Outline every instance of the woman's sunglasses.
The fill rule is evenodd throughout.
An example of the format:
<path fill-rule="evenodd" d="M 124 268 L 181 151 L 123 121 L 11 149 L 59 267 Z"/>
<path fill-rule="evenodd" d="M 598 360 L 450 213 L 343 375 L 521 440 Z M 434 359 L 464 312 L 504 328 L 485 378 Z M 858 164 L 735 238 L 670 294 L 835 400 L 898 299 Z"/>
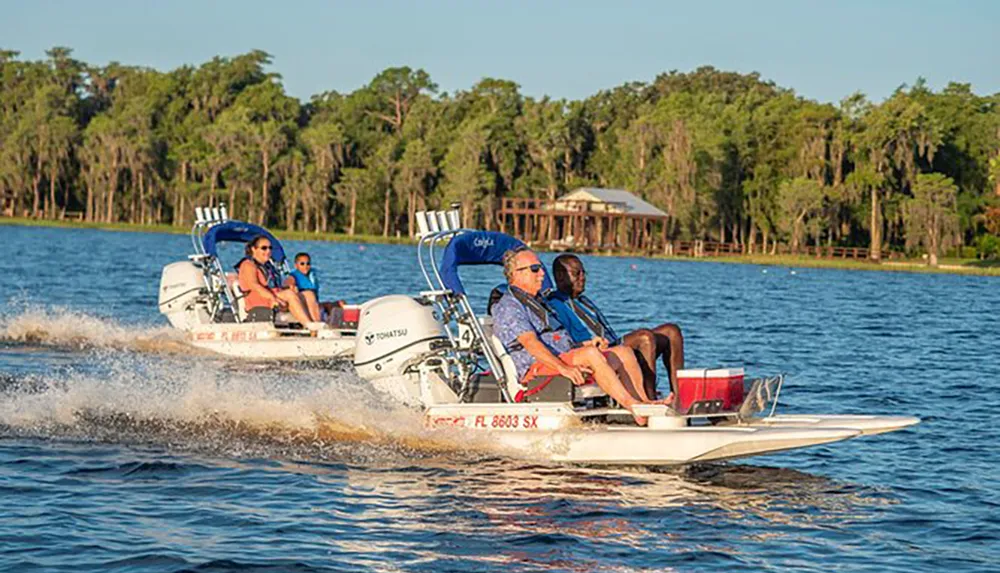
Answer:
<path fill-rule="evenodd" d="M 267 246 L 261 246 L 255 247 L 256 249 L 264 251 L 271 251 L 272 249 L 273 248 L 269 245 L 265 245 Z"/>

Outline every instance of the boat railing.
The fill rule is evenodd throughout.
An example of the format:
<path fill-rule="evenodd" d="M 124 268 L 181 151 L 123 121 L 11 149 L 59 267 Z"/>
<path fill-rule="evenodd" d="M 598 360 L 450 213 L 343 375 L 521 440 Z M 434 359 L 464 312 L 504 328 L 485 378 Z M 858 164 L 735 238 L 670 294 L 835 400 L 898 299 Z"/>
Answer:
<path fill-rule="evenodd" d="M 197 261 L 203 270 L 206 287 L 210 295 L 210 313 L 213 318 L 224 308 L 223 301 L 228 305 L 232 312 L 234 319 L 237 323 L 243 322 L 238 309 L 237 297 L 226 279 L 226 273 L 219 258 L 205 252 L 203 238 L 206 232 L 212 227 L 230 220 L 226 205 L 222 203 L 217 207 L 195 207 L 195 220 L 190 234 L 195 255 L 188 257 L 193 261 Z"/>
<path fill-rule="evenodd" d="M 500 378 L 505 374 L 500 358 L 494 351 L 467 295 L 454 292 L 445 285 L 438 268 L 437 247 L 445 244 L 457 235 L 472 230 L 460 228 L 458 210 L 446 212 L 418 212 L 417 221 L 422 233 L 418 242 L 417 253 L 419 266 L 430 290 L 420 293 L 431 301 L 439 311 L 446 335 L 454 349 L 474 351 L 482 355 L 498 380 L 498 385 L 506 401 L 513 402 L 506 385 Z M 467 391 L 470 380 L 465 378 L 458 394 L 463 395 Z M 471 333 L 471 340 L 463 340 L 465 331 Z M 454 320 L 457 337 L 452 327 Z"/>
<path fill-rule="evenodd" d="M 739 420 L 746 420 L 768 409 L 767 417 L 773 417 L 778 403 L 778 399 L 785 379 L 784 373 L 773 376 L 760 378 L 752 380 L 746 393 L 742 404 L 736 414 Z"/>

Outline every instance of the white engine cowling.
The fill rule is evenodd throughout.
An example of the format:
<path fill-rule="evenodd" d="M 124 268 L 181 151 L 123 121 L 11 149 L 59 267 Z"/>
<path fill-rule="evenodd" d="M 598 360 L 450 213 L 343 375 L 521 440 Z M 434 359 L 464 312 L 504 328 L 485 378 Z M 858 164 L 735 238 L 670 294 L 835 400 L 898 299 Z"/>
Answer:
<path fill-rule="evenodd" d="M 159 309 L 174 327 L 186 331 L 199 324 L 205 324 L 211 321 L 201 295 L 205 286 L 202 270 L 188 260 L 168 264 L 162 271 L 159 293 Z"/>
<path fill-rule="evenodd" d="M 354 365 L 360 377 L 375 382 L 381 379 L 388 384 L 375 384 L 407 403 L 420 396 L 420 391 L 415 377 L 405 375 L 403 371 L 405 365 L 430 352 L 432 343 L 447 338 L 441 323 L 436 317 L 433 306 L 404 295 L 390 295 L 368 301 L 361 308 L 354 359 Z"/>

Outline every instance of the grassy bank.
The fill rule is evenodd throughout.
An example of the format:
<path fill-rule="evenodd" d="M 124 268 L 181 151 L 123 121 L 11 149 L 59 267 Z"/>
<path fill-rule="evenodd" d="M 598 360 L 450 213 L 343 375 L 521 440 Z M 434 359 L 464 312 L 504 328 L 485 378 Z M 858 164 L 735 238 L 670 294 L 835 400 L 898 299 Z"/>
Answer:
<path fill-rule="evenodd" d="M 981 261 L 974 259 L 956 259 L 942 258 L 938 267 L 931 267 L 919 259 L 886 261 L 879 263 L 864 260 L 819 258 L 801 255 L 759 255 L 709 257 L 700 259 L 693 259 L 686 257 L 670 257 L 671 260 L 698 260 L 702 261 L 775 266 L 877 271 L 958 274 L 993 276 L 1000 276 L 1000 261 Z"/>
<path fill-rule="evenodd" d="M 1000 261 L 981 261 L 973 259 L 941 259 L 939 268 L 930 267 L 921 260 L 897 260 L 878 263 L 861 260 L 820 258 L 798 255 L 759 255 L 707 257 L 703 258 L 655 256 L 666 260 L 715 262 L 777 266 L 882 271 L 958 274 L 1000 276 Z M 153 232 L 177 234 L 188 234 L 189 227 L 162 225 L 144 225 L 125 223 L 100 223 L 73 221 L 61 221 L 0 217 L 0 225 L 70 228 L 82 228 L 134 232 Z M 282 240 L 307 240 L 380 244 L 415 244 L 409 237 L 384 237 L 376 235 L 349 235 L 342 233 L 314 233 L 271 229 Z M 645 256 L 639 252 L 634 256 Z M 630 253 L 620 253 L 626 257 Z"/>
<path fill-rule="evenodd" d="M 174 234 L 187 234 L 191 231 L 189 226 L 153 225 L 146 225 L 127 223 L 107 223 L 61 220 L 52 220 L 0 217 L 0 225 L 64 228 L 77 228 L 133 232 L 150 232 Z M 377 235 L 350 235 L 343 233 L 315 233 L 299 231 L 290 231 L 272 228 L 271 230 L 280 240 L 292 240 L 296 241 L 309 240 L 337 242 L 350 242 L 374 244 L 413 244 L 416 242 L 406 237 L 384 237 Z"/>

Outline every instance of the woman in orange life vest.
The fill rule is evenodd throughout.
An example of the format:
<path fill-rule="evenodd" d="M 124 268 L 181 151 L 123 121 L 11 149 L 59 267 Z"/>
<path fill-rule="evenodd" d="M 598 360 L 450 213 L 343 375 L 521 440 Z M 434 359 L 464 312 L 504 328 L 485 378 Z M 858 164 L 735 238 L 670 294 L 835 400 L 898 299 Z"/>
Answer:
<path fill-rule="evenodd" d="M 303 327 L 312 321 L 295 286 L 282 286 L 276 273 L 269 262 L 272 248 L 270 240 L 266 236 L 260 235 L 249 241 L 245 248 L 245 258 L 238 266 L 238 281 L 241 289 L 244 293 L 246 310 L 258 307 L 287 309 Z"/>

